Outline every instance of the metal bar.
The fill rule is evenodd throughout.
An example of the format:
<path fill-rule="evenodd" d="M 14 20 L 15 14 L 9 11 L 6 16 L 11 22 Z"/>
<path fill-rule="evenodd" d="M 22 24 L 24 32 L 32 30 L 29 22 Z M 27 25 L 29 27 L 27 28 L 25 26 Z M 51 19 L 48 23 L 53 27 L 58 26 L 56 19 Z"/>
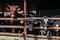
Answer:
<path fill-rule="evenodd" d="M 51 36 L 48 37 L 44 35 L 45 36 L 39 35 L 34 35 L 28 34 L 27 37 L 36 38 L 40 38 L 47 39 L 45 38 L 49 39 L 48 38 L 56 39 L 60 39 L 60 36 L 55 36 L 49 37 Z M 24 32 L 20 34 L 18 33 L 8 33 L 0 32 L 0 36 L 15 36 L 20 37 L 24 35 L 23 34 Z M 20 35 L 21 36 L 19 36 L 19 35 Z"/>
<path fill-rule="evenodd" d="M 49 37 L 51 36 L 48 37 L 44 35 L 45 36 L 40 35 L 36 35 L 28 34 L 27 37 L 36 38 L 40 38 L 47 39 L 45 38 L 49 39 L 48 38 L 56 39 L 60 39 L 60 36 L 55 36 Z M 24 32 L 20 34 L 18 33 L 8 33 L 0 32 L 0 36 L 14 36 L 20 37 L 24 35 L 22 35 Z M 20 35 L 21 36 L 19 36 L 19 35 Z"/>
<path fill-rule="evenodd" d="M 60 20 L 60 18 L 48 17 L 48 19 L 56 20 Z M 43 19 L 43 17 L 33 17 L 33 19 Z"/>
<path fill-rule="evenodd" d="M 53 30 L 60 30 L 60 27 L 50 27 L 46 29 Z M 42 27 L 35 27 L 32 29 L 45 29 Z"/>
<path fill-rule="evenodd" d="M 0 25 L 0 28 L 23 28 L 21 29 L 25 28 L 23 26 L 19 26 L 7 25 Z M 46 29 L 56 30 L 60 30 L 60 27 L 50 27 Z M 42 27 L 35 27 L 32 29 L 45 29 Z M 26 26 L 27 28 L 29 27 L 27 26 Z"/>
<path fill-rule="evenodd" d="M 0 32 L 0 36 L 19 36 L 19 37 L 23 36 L 23 32 L 21 33 L 10 33 Z"/>
<path fill-rule="evenodd" d="M 60 36 L 51 36 L 53 37 L 49 36 L 50 37 L 39 35 L 34 35 L 28 34 L 28 37 L 35 38 L 35 37 L 38 38 L 48 38 L 46 39 L 50 38 L 55 39 L 60 39 Z"/>
<path fill-rule="evenodd" d="M 23 26 L 19 26 L 7 25 L 0 25 L 0 28 L 23 28 Z"/>
<path fill-rule="evenodd" d="M 24 20 L 24 18 L 19 18 L 13 19 L 15 18 L 0 18 L 0 20 Z"/>
<path fill-rule="evenodd" d="M 28 17 L 29 18 L 24 19 L 26 18 L 15 18 L 17 19 L 11 18 L 0 18 L 0 20 L 25 20 L 30 18 Z M 49 19 L 56 20 L 60 20 L 60 18 L 47 18 Z M 33 19 L 42 19 L 44 18 L 38 17 L 33 17 Z"/>
<path fill-rule="evenodd" d="M 24 30 L 24 40 L 26 40 L 27 36 L 27 29 L 26 24 L 25 22 Z M 24 0 L 24 10 L 25 20 L 26 22 L 27 17 L 26 16 L 26 10 L 27 12 L 26 7 L 26 0 Z"/>

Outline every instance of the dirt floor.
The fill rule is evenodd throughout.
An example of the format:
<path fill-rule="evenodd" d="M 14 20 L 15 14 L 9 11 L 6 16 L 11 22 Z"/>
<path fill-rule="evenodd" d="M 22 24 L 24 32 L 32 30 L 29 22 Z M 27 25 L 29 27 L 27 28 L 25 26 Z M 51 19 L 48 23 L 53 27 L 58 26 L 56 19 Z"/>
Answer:
<path fill-rule="evenodd" d="M 24 38 L 22 37 L 17 37 L 5 36 L 0 36 L 0 40 L 24 40 Z M 48 39 L 36 38 L 28 38 L 27 36 L 27 40 L 58 40 L 56 39 Z"/>

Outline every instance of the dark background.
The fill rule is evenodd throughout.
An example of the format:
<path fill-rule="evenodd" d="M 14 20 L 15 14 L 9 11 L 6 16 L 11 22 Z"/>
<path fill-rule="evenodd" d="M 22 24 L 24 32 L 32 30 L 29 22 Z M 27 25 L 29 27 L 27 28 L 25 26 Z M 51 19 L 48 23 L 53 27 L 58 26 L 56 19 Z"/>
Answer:
<path fill-rule="evenodd" d="M 34 11 L 36 8 L 37 14 L 40 14 L 41 17 L 42 16 L 50 16 L 48 17 L 53 16 L 60 15 L 60 1 L 58 0 L 30 0 L 28 3 L 28 5 L 31 5 L 29 6 L 31 10 L 32 9 L 34 8 Z M 40 13 L 39 12 L 40 10 Z"/>
<path fill-rule="evenodd" d="M 58 0 L 27 0 L 27 10 L 36 10 L 38 15 L 40 14 L 40 16 L 53 16 L 60 15 L 60 1 Z M 2 7 L 4 7 L 6 4 L 13 5 L 13 4 L 21 6 L 23 9 L 23 0 L 0 0 L 0 3 L 2 3 Z M 39 13 L 39 11 L 40 11 L 40 12 Z"/>

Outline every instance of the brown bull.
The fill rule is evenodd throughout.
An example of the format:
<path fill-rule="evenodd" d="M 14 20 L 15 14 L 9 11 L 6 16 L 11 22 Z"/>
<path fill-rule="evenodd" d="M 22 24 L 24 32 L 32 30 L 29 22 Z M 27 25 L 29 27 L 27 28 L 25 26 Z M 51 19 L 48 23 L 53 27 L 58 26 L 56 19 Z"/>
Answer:
<path fill-rule="evenodd" d="M 10 11 L 10 17 L 13 18 L 15 17 L 15 14 L 17 10 L 18 6 L 14 5 L 10 6 L 9 4 L 7 9 L 6 7 L 7 12 L 8 11 Z M 12 32 L 15 33 L 14 28 L 12 28 Z M 10 24 L 13 24 L 13 20 L 12 21 L 11 19 Z"/>

